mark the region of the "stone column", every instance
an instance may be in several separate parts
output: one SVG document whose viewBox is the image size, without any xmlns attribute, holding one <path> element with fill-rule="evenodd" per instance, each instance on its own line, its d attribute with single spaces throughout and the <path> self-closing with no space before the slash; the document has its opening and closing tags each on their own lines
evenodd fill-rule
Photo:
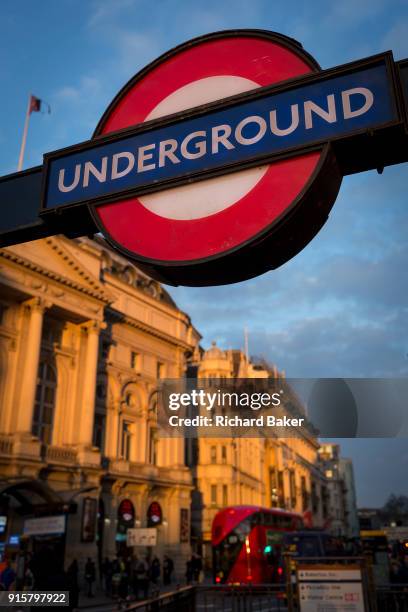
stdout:
<svg viewBox="0 0 408 612">
<path fill-rule="evenodd" d="M 29 309 L 30 315 L 27 338 L 22 349 L 25 356 L 19 384 L 21 384 L 21 390 L 16 422 L 16 431 L 20 434 L 31 434 L 33 415 L 35 397 L 37 382 L 42 330 L 43 316 L 45 309 L 51 305 L 40 298 L 33 298 L 23 304 Z"/>
<path fill-rule="evenodd" d="M 79 430 L 78 435 L 79 444 L 83 447 L 90 448 L 92 445 L 95 405 L 96 381 L 100 330 L 104 328 L 105 324 L 97 321 L 90 321 L 81 327 L 87 330 L 87 343 L 84 370 L 82 374 L 83 378 L 83 383 L 82 398 L 78 426 Z"/>
</svg>

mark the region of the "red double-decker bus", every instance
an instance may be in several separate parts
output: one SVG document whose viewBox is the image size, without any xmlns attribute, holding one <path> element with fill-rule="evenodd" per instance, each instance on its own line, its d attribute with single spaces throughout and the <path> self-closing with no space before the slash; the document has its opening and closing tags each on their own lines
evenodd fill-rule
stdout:
<svg viewBox="0 0 408 612">
<path fill-rule="evenodd" d="M 221 510 L 214 518 L 212 528 L 214 582 L 221 584 L 257 584 L 276 583 L 281 581 L 282 566 L 281 562 L 281 552 L 282 540 L 285 533 L 301 529 L 303 525 L 303 520 L 301 515 L 277 509 L 269 509 L 256 506 L 232 506 Z"/>
</svg>

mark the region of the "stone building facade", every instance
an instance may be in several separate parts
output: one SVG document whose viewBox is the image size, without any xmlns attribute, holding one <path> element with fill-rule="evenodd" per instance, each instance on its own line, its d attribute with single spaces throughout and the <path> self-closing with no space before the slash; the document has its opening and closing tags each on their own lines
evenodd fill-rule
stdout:
<svg viewBox="0 0 408 612">
<path fill-rule="evenodd" d="M 129 527 L 157 527 L 157 543 L 153 550 L 160 557 L 167 553 L 175 560 L 177 574 L 182 577 L 192 546 L 210 559 L 211 522 L 217 510 L 228 505 L 245 504 L 283 508 L 303 514 L 308 524 L 327 526 L 331 513 L 329 483 L 323 464 L 318 459 L 319 443 L 314 436 L 301 432 L 296 438 L 199 439 L 159 438 L 156 413 L 158 385 L 161 378 L 179 379 L 192 372 L 200 380 L 221 380 L 233 378 L 271 378 L 285 380 L 282 371 L 252 362 L 242 350 L 222 350 L 214 344 L 205 352 L 200 347 L 200 336 L 187 314 L 181 311 L 164 288 L 110 249 L 102 239 L 70 239 L 60 236 L 0 249 L 0 557 L 5 551 L 12 555 L 34 553 L 47 544 L 57 551 L 60 563 L 66 566 L 74 559 L 114 557 L 118 553 L 126 553 L 126 532 Z M 152 549 L 142 548 L 138 554 L 146 554 Z"/>
<path fill-rule="evenodd" d="M 102 241 L 83 239 L 72 241 L 60 236 L 0 249 L 0 515 L 7 516 L 8 527 L 0 537 L 0 547 L 11 552 L 21 546 L 31 552 L 49 537 L 52 544 L 62 550 L 66 566 L 74 558 L 114 556 L 124 543 L 127 526 L 148 526 L 147 511 L 151 503 L 159 503 L 162 512 L 156 552 L 171 554 L 182 565 L 190 552 L 188 533 L 192 484 L 191 473 L 185 465 L 183 440 L 158 439 L 156 428 L 156 400 L 158 379 L 165 377 L 182 378 L 190 355 L 196 350 L 200 337 L 187 315 L 180 311 L 164 289 L 112 251 Z M 60 517 L 58 526 L 50 527 L 52 517 Z M 58 531 L 47 536 L 47 528 Z M 127 507 L 127 513 L 121 514 L 121 507 Z"/>
<path fill-rule="evenodd" d="M 300 429 L 296 438 L 202 438 L 196 441 L 189 441 L 188 462 L 192 470 L 194 485 L 192 511 L 193 543 L 203 555 L 209 565 L 211 561 L 211 524 L 216 513 L 225 506 L 246 504 L 268 507 L 278 507 L 301 514 L 309 526 L 322 527 L 326 519 L 326 506 L 321 502 L 326 492 L 326 480 L 318 461 L 319 443 L 315 437 Z M 285 380 L 285 375 L 274 366 L 270 367 L 252 362 L 243 350 L 222 350 L 214 342 L 209 350 L 203 352 L 196 366 L 197 381 L 222 381 L 232 378 Z M 304 409 L 293 395 L 290 400 L 298 403 L 297 408 L 302 413 Z"/>
<path fill-rule="evenodd" d="M 358 518 L 353 466 L 351 460 L 346 458 L 341 458 L 341 450 L 339 444 L 327 443 L 323 443 L 319 449 L 319 462 L 324 473 L 327 483 L 326 487 L 328 511 L 325 526 L 332 534 L 353 538 L 359 536 L 359 523 Z"/>
</svg>

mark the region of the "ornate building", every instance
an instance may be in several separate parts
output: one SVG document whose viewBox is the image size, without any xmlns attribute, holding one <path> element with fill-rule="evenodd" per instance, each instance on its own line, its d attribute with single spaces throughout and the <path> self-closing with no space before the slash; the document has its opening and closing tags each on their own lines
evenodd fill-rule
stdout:
<svg viewBox="0 0 408 612">
<path fill-rule="evenodd" d="M 245 504 L 282 508 L 303 514 L 309 525 L 322 526 L 326 518 L 326 509 L 321 500 L 326 494 L 326 481 L 318 462 L 318 439 L 300 429 L 296 438 L 203 438 L 188 442 L 188 463 L 192 470 L 195 487 L 192 508 L 193 542 L 197 548 L 201 549 L 208 564 L 211 562 L 211 524 L 216 513 L 226 505 Z M 285 380 L 285 376 L 274 367 L 270 368 L 252 362 L 242 350 L 222 350 L 213 343 L 210 349 L 204 352 L 196 366 L 194 374 L 190 368 L 190 376 L 196 374 L 198 381 L 222 381 L 231 378 L 268 378 Z M 287 401 L 295 402 L 299 411 L 303 413 L 303 408 L 293 394 Z"/>
<path fill-rule="evenodd" d="M 233 504 L 250 504 L 284 508 L 304 514 L 314 525 L 328 524 L 330 505 L 327 480 L 317 459 L 319 444 L 314 436 L 302 432 L 295 438 L 198 439 L 159 438 L 157 434 L 156 402 L 159 378 L 182 378 L 187 373 L 208 381 L 235 378 L 285 378 L 278 370 L 251 362 L 242 350 L 221 351 L 215 344 L 205 352 L 199 346 L 200 336 L 185 313 L 179 310 L 165 289 L 107 247 L 103 239 L 70 239 L 60 236 L 0 249 L 0 552 L 23 555 L 52 545 L 63 565 L 76 559 L 112 557 L 119 551 L 126 552 L 127 528 L 157 526 L 156 555 L 170 554 L 176 562 L 176 572 L 184 576 L 185 561 L 190 554 L 190 524 L 193 546 L 203 551 L 209 560 L 211 521 L 219 508 Z"/>
<path fill-rule="evenodd" d="M 164 377 L 182 378 L 189 358 L 201 338 L 186 314 L 180 311 L 164 289 L 97 240 L 82 239 L 73 241 L 60 236 L 2 249 L 0 255 L 0 515 L 7 517 L 7 526 L 0 535 L 0 548 L 35 550 L 49 537 L 53 546 L 59 547 L 66 565 L 73 558 L 115 556 L 118 547 L 125 545 L 127 526 L 148 526 L 150 518 L 146 514 L 151 503 L 159 504 L 162 515 L 158 523 L 157 553 L 169 553 L 181 563 L 189 553 L 189 518 L 192 484 L 190 472 L 184 463 L 184 445 L 182 440 L 158 439 L 156 433 L 156 395 L 158 379 Z"/>
</svg>

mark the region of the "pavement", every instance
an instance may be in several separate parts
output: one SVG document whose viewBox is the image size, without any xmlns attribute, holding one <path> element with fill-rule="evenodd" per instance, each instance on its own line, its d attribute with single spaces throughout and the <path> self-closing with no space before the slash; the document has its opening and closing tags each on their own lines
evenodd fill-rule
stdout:
<svg viewBox="0 0 408 612">
<path fill-rule="evenodd" d="M 97 612 L 100 610 L 106 612 L 111 609 L 114 610 L 118 609 L 119 600 L 114 598 L 109 597 L 105 594 L 102 588 L 94 588 L 94 597 L 87 597 L 85 588 L 79 592 L 79 605 L 78 609 L 83 610 L 89 610 L 89 612 Z M 164 594 L 176 590 L 179 585 L 175 583 L 173 583 L 167 586 L 159 585 L 153 588 L 150 588 L 150 596 L 154 592 L 158 594 Z M 141 602 L 144 600 L 137 600 Z M 132 597 L 132 601 L 135 601 Z"/>
</svg>

